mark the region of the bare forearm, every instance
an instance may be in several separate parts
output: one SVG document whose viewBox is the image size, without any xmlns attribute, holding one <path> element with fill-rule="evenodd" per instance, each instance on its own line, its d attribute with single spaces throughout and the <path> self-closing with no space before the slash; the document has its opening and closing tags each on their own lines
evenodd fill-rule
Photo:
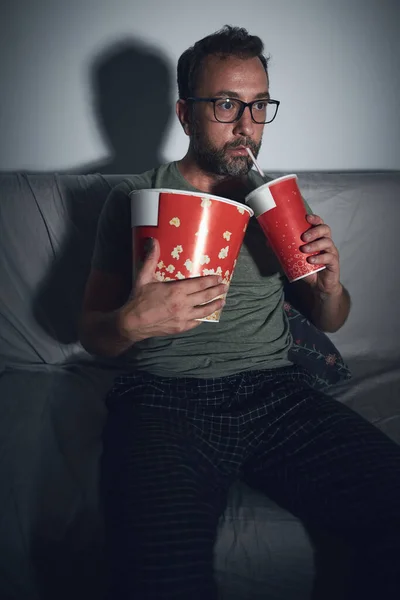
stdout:
<svg viewBox="0 0 400 600">
<path fill-rule="evenodd" d="M 341 284 L 337 292 L 330 294 L 323 294 L 314 289 L 312 293 L 313 296 L 310 311 L 310 319 L 314 325 L 324 332 L 333 333 L 340 329 L 345 322 L 350 312 L 351 300 L 348 291 Z"/>
<path fill-rule="evenodd" d="M 86 314 L 80 325 L 80 340 L 83 346 L 88 352 L 99 356 L 114 357 L 118 356 L 130 348 L 133 344 L 132 340 L 124 336 L 121 324 L 121 310 L 117 310 L 105 313 L 94 311 Z"/>
</svg>

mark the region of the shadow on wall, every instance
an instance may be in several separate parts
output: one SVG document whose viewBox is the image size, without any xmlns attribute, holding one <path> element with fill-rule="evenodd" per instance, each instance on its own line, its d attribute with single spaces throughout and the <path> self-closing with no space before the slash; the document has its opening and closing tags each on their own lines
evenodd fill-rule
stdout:
<svg viewBox="0 0 400 600">
<path fill-rule="evenodd" d="M 172 72 L 161 52 L 128 39 L 115 44 L 98 55 L 92 64 L 90 76 L 95 110 L 99 126 L 110 153 L 110 159 L 103 162 L 86 165 L 77 169 L 69 170 L 69 172 L 84 174 L 97 172 L 105 174 L 125 174 L 140 173 L 159 165 L 164 162 L 160 155 L 162 142 L 173 113 L 171 82 Z"/>
<path fill-rule="evenodd" d="M 166 62 L 156 50 L 150 49 L 131 40 L 124 40 L 101 53 L 94 61 L 91 71 L 97 117 L 103 134 L 111 150 L 110 160 L 57 172 L 61 177 L 56 180 L 53 173 L 48 173 L 49 181 L 44 185 L 52 189 L 51 203 L 58 206 L 59 210 L 49 210 L 51 206 L 43 205 L 42 215 L 50 238 L 53 231 L 62 231 L 62 240 L 50 240 L 51 246 L 57 248 L 56 256 L 38 290 L 34 300 L 33 312 L 37 321 L 48 334 L 63 344 L 76 342 L 78 338 L 77 323 L 96 233 L 97 222 L 103 203 L 112 187 L 122 179 L 117 176 L 144 172 L 161 164 L 160 149 L 172 114 L 171 97 L 171 72 Z M 30 176 L 30 189 L 35 189 L 37 171 Z M 98 173 L 108 177 L 76 177 L 80 175 L 92 175 Z"/>
</svg>

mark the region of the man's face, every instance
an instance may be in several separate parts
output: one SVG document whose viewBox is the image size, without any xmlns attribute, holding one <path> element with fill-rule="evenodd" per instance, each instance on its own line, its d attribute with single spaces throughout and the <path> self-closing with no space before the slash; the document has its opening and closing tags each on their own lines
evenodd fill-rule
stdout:
<svg viewBox="0 0 400 600">
<path fill-rule="evenodd" d="M 253 165 L 244 147 L 249 147 L 256 157 L 260 149 L 264 125 L 256 123 L 252 120 L 248 106 L 239 121 L 232 123 L 222 123 L 215 120 L 213 103 L 197 102 L 194 106 L 192 112 L 191 147 L 195 158 L 199 165 L 207 172 L 219 175 L 226 175 L 235 176 L 246 175 Z M 196 91 L 196 97 L 218 97 L 237 98 L 246 102 L 268 97 L 268 81 L 266 73 L 262 64 L 258 57 L 246 59 L 242 59 L 232 56 L 226 57 L 210 56 L 205 59 L 199 75 Z"/>
</svg>

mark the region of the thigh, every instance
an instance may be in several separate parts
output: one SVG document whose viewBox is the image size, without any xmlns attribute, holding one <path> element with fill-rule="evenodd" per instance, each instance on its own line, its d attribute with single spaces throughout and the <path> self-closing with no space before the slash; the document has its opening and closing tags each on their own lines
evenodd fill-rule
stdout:
<svg viewBox="0 0 400 600">
<path fill-rule="evenodd" d="M 208 433 L 197 426 L 182 412 L 172 411 L 165 407 L 142 405 L 138 402 L 127 401 L 110 411 L 103 434 L 103 455 L 102 459 L 103 489 L 105 493 L 117 493 L 120 488 L 125 490 L 130 481 L 135 488 L 135 498 L 141 498 L 150 501 L 153 495 L 156 501 L 170 501 L 172 495 L 162 496 L 163 487 L 169 488 L 172 484 L 186 481 L 199 482 L 199 489 L 223 485 L 230 479 L 217 459 L 218 446 L 210 444 Z M 153 483 L 157 478 L 157 491 L 155 494 Z M 140 481 L 140 487 L 135 485 L 135 481 Z M 204 487 L 204 481 L 209 483 Z"/>
<path fill-rule="evenodd" d="M 278 415 L 273 426 L 262 427 L 258 433 L 256 446 L 244 469 L 245 479 L 252 485 L 264 491 L 273 499 L 303 520 L 329 529 L 345 538 L 354 539 L 355 533 L 369 535 L 390 523 L 397 524 L 399 519 L 398 508 L 400 504 L 400 447 L 375 427 L 349 408 L 328 396 L 305 385 L 301 385 L 286 398 L 286 412 Z"/>
<path fill-rule="evenodd" d="M 103 477 L 105 506 L 107 551 L 111 570 L 111 597 L 166 598 L 206 597 L 213 598 L 216 594 L 213 576 L 213 552 L 219 516 L 224 508 L 229 481 L 214 467 L 207 454 L 207 445 L 184 419 L 165 410 L 126 403 L 118 409 L 111 411 L 104 435 Z"/>
</svg>

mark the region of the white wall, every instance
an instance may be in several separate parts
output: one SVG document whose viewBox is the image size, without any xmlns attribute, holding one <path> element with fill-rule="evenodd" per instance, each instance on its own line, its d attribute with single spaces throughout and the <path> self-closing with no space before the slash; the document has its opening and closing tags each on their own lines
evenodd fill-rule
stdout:
<svg viewBox="0 0 400 600">
<path fill-rule="evenodd" d="M 272 55 L 270 66 L 271 94 L 282 102 L 278 119 L 266 129 L 260 161 L 267 170 L 400 169 L 400 0 L 256 0 L 221 2 L 206 0 L 15 0 L 7 11 L 1 2 L 0 34 L 0 169 L 79 170 L 90 164 L 112 164 L 114 150 L 103 134 L 96 115 L 96 100 L 92 85 L 93 61 L 122 39 L 145 45 L 159 54 L 170 69 L 172 114 L 175 97 L 175 66 L 179 55 L 192 43 L 227 23 L 244 26 L 264 40 L 267 52 Z M 186 151 L 187 141 L 173 117 L 162 139 L 158 139 L 163 160 L 178 158 Z M 152 123 L 132 122 L 127 118 L 125 129 L 132 128 L 132 166 Z M 136 70 L 134 85 L 141 85 L 140 76 Z"/>
</svg>

